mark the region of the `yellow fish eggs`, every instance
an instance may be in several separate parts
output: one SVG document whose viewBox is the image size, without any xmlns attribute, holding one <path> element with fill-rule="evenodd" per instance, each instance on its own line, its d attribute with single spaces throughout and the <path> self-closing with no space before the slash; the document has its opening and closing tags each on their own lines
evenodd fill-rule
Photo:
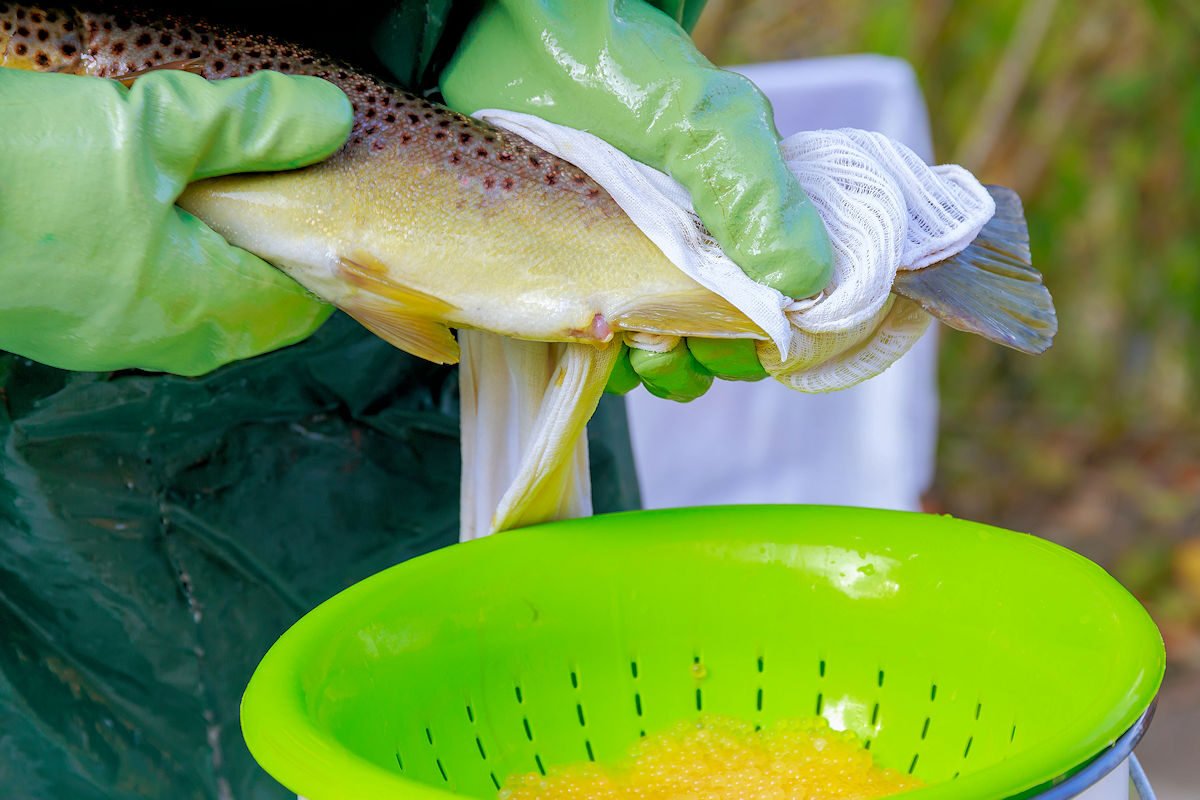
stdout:
<svg viewBox="0 0 1200 800">
<path fill-rule="evenodd" d="M 613 767 L 590 763 L 551 770 L 547 777 L 537 773 L 512 776 L 500 793 L 500 800 L 864 800 L 889 796 L 923 785 L 913 776 L 875 765 L 869 752 L 852 733 L 833 730 L 823 718 L 781 721 L 758 731 L 752 724 L 726 717 L 708 715 L 640 740 L 623 762 Z"/>
</svg>

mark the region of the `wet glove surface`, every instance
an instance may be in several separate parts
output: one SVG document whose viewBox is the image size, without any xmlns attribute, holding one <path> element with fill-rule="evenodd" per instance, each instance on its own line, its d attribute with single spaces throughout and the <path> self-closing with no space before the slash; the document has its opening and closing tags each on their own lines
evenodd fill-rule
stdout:
<svg viewBox="0 0 1200 800">
<path fill-rule="evenodd" d="M 697 213 L 728 255 L 750 276 L 796 299 L 811 296 L 825 287 L 831 274 L 832 256 L 827 235 L 815 209 L 782 160 L 768 102 L 746 78 L 714 67 L 696 50 L 679 22 L 693 23 L 697 10 L 674 2 L 664 12 L 641 0 L 595 0 L 585 3 L 545 0 L 490 0 L 471 25 L 441 79 L 441 90 L 452 108 L 468 113 L 484 108 L 500 108 L 534 114 L 550 121 L 591 132 L 639 161 L 666 172 L 688 188 Z M 673 359 L 636 355 L 629 364 L 655 394 L 683 401 L 705 392 L 712 376 L 748 378 L 758 362 L 729 355 L 706 367 L 683 351 Z"/>
<path fill-rule="evenodd" d="M 176 208 L 173 202 L 189 181 L 222 174 L 294 168 L 326 158 L 343 144 L 351 123 L 350 103 L 336 87 L 316 79 L 267 73 L 214 83 L 181 71 L 153 72 L 126 89 L 114 81 L 78 76 L 32 73 L 0 68 L 0 282 L 0 348 L 55 366 L 77 370 L 140 368 L 189 375 L 203 374 L 223 364 L 291 344 L 307 336 L 329 316 L 332 308 L 308 295 L 299 285 L 255 256 L 230 245 L 194 217 Z"/>
</svg>

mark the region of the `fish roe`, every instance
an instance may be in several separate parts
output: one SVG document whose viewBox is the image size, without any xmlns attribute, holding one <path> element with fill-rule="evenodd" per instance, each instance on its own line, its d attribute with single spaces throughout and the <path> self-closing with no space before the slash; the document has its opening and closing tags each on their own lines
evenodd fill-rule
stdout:
<svg viewBox="0 0 1200 800">
<path fill-rule="evenodd" d="M 834 731 L 823 718 L 783 721 L 756 731 L 753 725 L 730 718 L 708 715 L 641 740 L 623 763 L 610 767 L 589 763 L 553 770 L 545 777 L 537 773 L 513 776 L 499 794 L 500 800 L 865 800 L 889 796 L 922 786 L 922 782 L 908 774 L 874 765 L 871 755 L 852 733 Z"/>
</svg>

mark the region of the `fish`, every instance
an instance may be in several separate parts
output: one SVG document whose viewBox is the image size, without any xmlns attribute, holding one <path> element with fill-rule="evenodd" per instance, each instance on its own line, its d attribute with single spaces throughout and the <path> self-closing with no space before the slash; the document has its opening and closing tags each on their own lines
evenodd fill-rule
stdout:
<svg viewBox="0 0 1200 800">
<path fill-rule="evenodd" d="M 227 29 L 194 19 L 140 10 L 107 12 L 0 3 L 0 66 L 131 81 L 156 69 L 181 69 L 214 80 L 245 76 L 261 70 L 320 77 L 345 91 L 354 108 L 353 128 L 345 145 L 327 161 L 295 171 L 213 178 L 191 185 L 177 202 L 233 243 L 260 256 L 397 347 L 436 363 L 457 363 L 460 351 L 451 329 L 474 329 L 531 341 L 607 345 L 626 332 L 693 337 L 767 339 L 763 330 L 725 300 L 683 273 L 633 224 L 604 188 L 578 168 L 515 135 L 408 92 L 354 66 L 268 35 Z M 1051 297 L 1030 261 L 1024 217 L 1015 193 L 993 186 L 998 212 L 967 250 L 941 263 L 899 273 L 892 292 L 910 299 L 948 325 L 1032 354 L 1045 351 L 1057 330 Z"/>
<path fill-rule="evenodd" d="M 159 69 L 182 70 L 212 80 L 233 79 L 264 70 L 322 78 L 338 86 L 353 104 L 353 127 L 344 146 L 325 161 L 301 169 L 210 178 L 190 185 L 176 202 L 234 244 L 259 256 L 399 349 L 436 363 L 457 364 L 462 356 L 462 539 L 591 511 L 585 429 L 628 336 L 748 338 L 770 347 L 767 333 L 728 301 L 686 275 L 634 224 L 608 192 L 581 169 L 513 134 L 390 84 L 356 66 L 272 36 L 144 10 L 56 9 L 0 1 L 0 67 L 87 76 L 130 84 Z M 997 212 L 965 250 L 947 260 L 899 274 L 891 291 L 949 325 L 1031 354 L 1046 351 L 1057 329 L 1052 299 L 1030 258 L 1024 213 L 1014 192 L 992 186 Z"/>
</svg>

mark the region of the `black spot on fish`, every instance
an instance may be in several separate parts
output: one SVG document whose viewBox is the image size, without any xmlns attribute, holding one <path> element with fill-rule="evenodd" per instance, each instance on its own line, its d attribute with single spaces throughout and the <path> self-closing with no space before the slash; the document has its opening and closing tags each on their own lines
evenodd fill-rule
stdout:
<svg viewBox="0 0 1200 800">
<path fill-rule="evenodd" d="M 396 116 L 392 113 L 387 113 L 384 118 L 387 123 L 394 123 L 396 120 Z"/>
<path fill-rule="evenodd" d="M 495 179 L 489 176 L 484 178 L 484 187 L 489 190 L 495 187 Z"/>
<path fill-rule="evenodd" d="M 510 177 L 506 177 L 503 181 L 502 185 L 505 190 L 511 191 L 514 186 L 514 180 Z"/>
<path fill-rule="evenodd" d="M 414 125 L 420 123 L 420 118 L 415 114 L 410 113 L 408 116 L 409 122 Z"/>
<path fill-rule="evenodd" d="M 451 154 L 449 159 L 451 164 L 459 164 L 461 161 L 461 156 L 456 152 Z"/>
<path fill-rule="evenodd" d="M 25 44 L 21 43 L 22 44 L 17 44 L 14 48 L 14 52 L 19 56 L 23 56 L 27 53 L 28 49 Z"/>
<path fill-rule="evenodd" d="M 45 17 L 45 21 L 49 24 L 53 24 L 58 22 L 58 13 L 54 11 L 48 11 Z"/>
<path fill-rule="evenodd" d="M 74 56 L 77 51 L 77 49 L 74 45 L 70 44 L 63 44 L 61 47 L 61 51 L 64 56 L 69 57 Z"/>
<path fill-rule="evenodd" d="M 213 67 L 217 72 L 221 72 L 225 70 L 226 64 L 223 60 L 218 60 L 213 63 Z"/>
<path fill-rule="evenodd" d="M 409 144 L 412 140 L 412 134 L 406 132 L 402 133 L 400 139 L 402 144 Z"/>
<path fill-rule="evenodd" d="M 12 30 L 12 22 L 5 20 L 2 24 L 2 29 L 7 32 Z"/>
<path fill-rule="evenodd" d="M 18 7 L 16 11 L 16 18 L 19 20 L 24 20 L 26 12 L 24 8 Z"/>
<path fill-rule="evenodd" d="M 69 33 L 74 31 L 76 26 L 74 20 L 69 19 L 64 22 L 62 27 L 64 31 Z"/>
<path fill-rule="evenodd" d="M 35 61 L 39 66 L 44 67 L 49 66 L 50 60 L 47 54 L 43 52 L 38 52 L 35 57 Z"/>
<path fill-rule="evenodd" d="M 476 150 L 475 154 L 478 158 L 485 159 L 488 157 L 489 153 L 488 149 L 480 147 Z"/>
<path fill-rule="evenodd" d="M 445 129 L 451 127 L 451 122 L 448 120 L 443 120 L 438 123 L 439 127 Z"/>
<path fill-rule="evenodd" d="M 198 49 L 194 49 L 189 52 L 189 58 L 193 59 L 197 59 L 201 57 L 202 51 Z"/>
<path fill-rule="evenodd" d="M 365 113 L 365 118 L 374 118 L 376 115 L 376 110 L 373 108 L 369 108 Z"/>
<path fill-rule="evenodd" d="M 136 46 L 141 47 L 145 47 L 152 43 L 152 37 L 147 33 L 143 33 L 137 38 L 135 42 Z"/>
<path fill-rule="evenodd" d="M 506 162 L 511 162 L 514 157 L 512 153 L 506 152 L 500 152 L 497 157 L 499 161 Z"/>
<path fill-rule="evenodd" d="M 24 26 L 18 27 L 16 32 L 17 36 L 24 38 L 30 36 L 30 29 Z"/>
<path fill-rule="evenodd" d="M 557 176 L 553 173 L 547 173 L 545 176 L 545 183 L 548 185 L 555 185 L 557 182 Z"/>
<path fill-rule="evenodd" d="M 447 138 L 447 134 L 443 131 L 438 131 L 434 134 L 434 138 L 438 140 L 443 140 Z"/>
<path fill-rule="evenodd" d="M 172 52 L 174 56 L 179 57 L 183 56 L 183 48 L 180 46 L 175 46 Z"/>
<path fill-rule="evenodd" d="M 119 56 L 125 52 L 126 46 L 124 42 L 118 41 L 113 44 L 110 49 L 112 54 Z"/>
<path fill-rule="evenodd" d="M 33 23 L 37 24 L 41 24 L 44 18 L 42 13 L 33 10 L 30 14 L 30 19 Z"/>
<path fill-rule="evenodd" d="M 38 40 L 44 42 L 49 39 L 49 32 L 43 28 L 38 30 L 37 35 Z"/>
<path fill-rule="evenodd" d="M 463 133 L 458 136 L 460 144 L 468 144 L 472 139 L 471 134 L 467 133 Z"/>
<path fill-rule="evenodd" d="M 159 41 L 161 45 L 165 47 L 171 45 L 173 41 L 173 37 L 168 33 L 165 32 L 161 34 Z"/>
</svg>

